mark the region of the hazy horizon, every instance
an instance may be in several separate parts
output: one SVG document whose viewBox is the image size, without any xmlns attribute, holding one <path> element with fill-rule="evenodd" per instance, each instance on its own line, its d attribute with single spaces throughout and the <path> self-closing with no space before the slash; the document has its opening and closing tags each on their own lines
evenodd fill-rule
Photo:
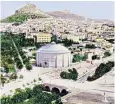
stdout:
<svg viewBox="0 0 115 104">
<path fill-rule="evenodd" d="M 37 8 L 45 12 L 56 11 L 68 10 L 75 14 L 80 15 L 78 16 L 83 16 L 93 19 L 105 19 L 112 20 L 113 22 L 114 18 L 114 2 L 112 1 L 2 1 L 1 4 L 1 14 L 0 18 L 2 18 L 2 19 L 7 17 L 15 13 L 15 9 L 16 10 L 22 7 L 28 3 L 36 5 Z"/>
</svg>

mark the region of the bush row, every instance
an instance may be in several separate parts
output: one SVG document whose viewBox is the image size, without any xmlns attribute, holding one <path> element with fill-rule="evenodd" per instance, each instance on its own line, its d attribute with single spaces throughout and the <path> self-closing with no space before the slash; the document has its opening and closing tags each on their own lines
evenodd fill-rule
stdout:
<svg viewBox="0 0 115 104">
<path fill-rule="evenodd" d="M 101 63 L 97 69 L 96 68 L 95 72 L 93 76 L 88 76 L 87 80 L 90 81 L 96 80 L 97 79 L 101 77 L 106 73 L 110 71 L 114 66 L 114 62 L 112 61 L 108 61 L 110 62 L 105 63 L 107 64 Z"/>
</svg>

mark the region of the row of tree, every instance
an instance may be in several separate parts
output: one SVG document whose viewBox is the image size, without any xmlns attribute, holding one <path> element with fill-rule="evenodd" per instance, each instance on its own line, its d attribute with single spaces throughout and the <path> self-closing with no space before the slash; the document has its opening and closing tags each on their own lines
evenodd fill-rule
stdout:
<svg viewBox="0 0 115 104">
<path fill-rule="evenodd" d="M 30 40 L 26 40 L 24 34 L 21 34 L 17 36 L 17 35 L 14 35 L 12 34 L 12 37 L 15 42 L 16 45 L 17 47 L 20 55 L 23 61 L 23 62 L 25 64 L 27 70 L 31 70 L 32 69 L 32 65 L 30 64 L 29 59 L 22 50 L 22 46 L 29 46 L 32 45 L 34 42 L 33 42 L 33 39 L 32 42 L 30 42 L 31 41 L 31 39 Z M 25 45 L 26 41 L 29 43 L 28 45 Z M 18 38 L 18 39 L 17 39 Z M 32 43 L 32 44 L 31 44 Z"/>
<path fill-rule="evenodd" d="M 101 77 L 106 73 L 110 71 L 114 66 L 114 62 L 112 61 L 108 61 L 110 62 L 105 63 L 107 64 L 101 63 L 97 69 L 96 68 L 95 72 L 93 76 L 89 76 L 87 79 L 88 81 L 92 81 L 97 79 Z"/>
<path fill-rule="evenodd" d="M 23 65 L 19 57 L 17 56 L 14 57 L 14 58 L 16 65 L 18 69 L 22 69 L 23 67 Z"/>
<path fill-rule="evenodd" d="M 85 48 L 94 49 L 97 47 L 93 44 L 86 44 Z"/>
</svg>

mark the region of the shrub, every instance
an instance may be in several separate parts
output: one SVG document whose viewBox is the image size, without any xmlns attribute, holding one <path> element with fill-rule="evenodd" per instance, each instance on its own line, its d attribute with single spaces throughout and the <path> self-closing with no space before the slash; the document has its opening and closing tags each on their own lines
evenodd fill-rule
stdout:
<svg viewBox="0 0 115 104">
<path fill-rule="evenodd" d="M 7 65 L 4 65 L 4 71 L 5 73 L 9 73 L 9 69 Z"/>
<path fill-rule="evenodd" d="M 34 82 L 36 82 L 35 78 L 33 81 Z"/>
<path fill-rule="evenodd" d="M 68 69 L 68 72 L 64 72 L 63 70 L 60 74 L 60 77 L 64 79 L 68 79 L 77 80 L 78 76 L 78 73 L 75 68 L 71 69 Z"/>
<path fill-rule="evenodd" d="M 24 55 L 22 55 L 22 59 L 26 59 L 27 57 Z"/>
<path fill-rule="evenodd" d="M 18 77 L 16 73 L 14 73 L 10 75 L 10 78 L 11 80 L 14 79 L 16 80 Z"/>
<path fill-rule="evenodd" d="M 104 54 L 104 57 L 107 57 L 111 55 L 111 53 L 106 51 Z"/>
<path fill-rule="evenodd" d="M 26 58 L 24 58 L 23 61 L 24 64 L 29 63 L 29 60 Z"/>
<path fill-rule="evenodd" d="M 16 88 L 15 91 L 16 93 L 21 92 L 22 92 L 22 89 L 20 88 Z"/>
<path fill-rule="evenodd" d="M 37 85 L 33 87 L 33 95 L 35 96 L 39 93 L 40 95 L 41 91 L 42 93 L 43 87 L 42 85 Z"/>
<path fill-rule="evenodd" d="M 32 66 L 28 63 L 26 63 L 26 69 L 28 70 L 32 70 Z"/>
<path fill-rule="evenodd" d="M 17 64 L 17 68 L 22 69 L 23 67 L 22 63 L 21 62 L 17 62 L 19 63 L 15 63 Z"/>
<path fill-rule="evenodd" d="M 17 62 L 21 60 L 17 57 L 16 57 L 13 59 Z"/>
<path fill-rule="evenodd" d="M 93 44 L 86 44 L 85 48 L 88 48 L 93 49 L 97 47 Z"/>
<path fill-rule="evenodd" d="M 97 59 L 97 55 L 93 55 L 92 57 L 92 61 L 93 60 Z"/>
<path fill-rule="evenodd" d="M 21 74 L 19 78 L 22 79 L 25 77 L 22 75 Z"/>
</svg>

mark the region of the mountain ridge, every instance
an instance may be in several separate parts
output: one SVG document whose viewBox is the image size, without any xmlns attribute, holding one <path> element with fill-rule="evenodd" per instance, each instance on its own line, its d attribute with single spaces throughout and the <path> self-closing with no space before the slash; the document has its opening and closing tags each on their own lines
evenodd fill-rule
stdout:
<svg viewBox="0 0 115 104">
<path fill-rule="evenodd" d="M 25 5 L 21 8 L 15 11 L 15 14 L 12 15 L 2 20 L 3 22 L 7 21 L 5 22 L 16 22 L 14 21 L 18 22 L 22 22 L 27 20 L 28 19 L 33 18 L 31 19 L 38 18 L 48 18 L 52 17 L 56 18 L 69 19 L 80 21 L 86 20 L 86 17 L 85 16 L 81 16 L 71 12 L 72 11 L 67 10 L 57 11 L 45 12 L 37 8 L 37 6 L 33 4 L 27 4 Z M 91 21 L 94 20 L 92 21 L 103 22 L 101 21 L 110 22 L 114 22 L 106 19 L 95 19 L 87 18 L 87 21 Z M 24 15 L 24 19 L 23 17 Z"/>
</svg>

